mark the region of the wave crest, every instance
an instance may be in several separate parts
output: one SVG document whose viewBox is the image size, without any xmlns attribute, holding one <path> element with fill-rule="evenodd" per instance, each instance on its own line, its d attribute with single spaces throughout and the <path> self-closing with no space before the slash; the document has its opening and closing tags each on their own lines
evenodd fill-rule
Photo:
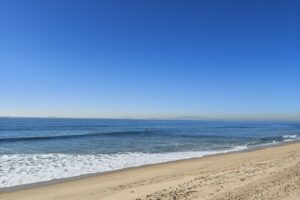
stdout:
<svg viewBox="0 0 300 200">
<path fill-rule="evenodd" d="M 131 135 L 146 134 L 150 132 L 148 131 L 125 131 L 121 132 L 102 132 L 83 134 L 64 135 L 43 136 L 35 136 L 17 137 L 10 137 L 0 138 L 0 142 L 11 142 L 26 141 L 45 140 L 65 139 L 80 138 L 88 137 L 103 136 L 126 136 Z"/>
</svg>

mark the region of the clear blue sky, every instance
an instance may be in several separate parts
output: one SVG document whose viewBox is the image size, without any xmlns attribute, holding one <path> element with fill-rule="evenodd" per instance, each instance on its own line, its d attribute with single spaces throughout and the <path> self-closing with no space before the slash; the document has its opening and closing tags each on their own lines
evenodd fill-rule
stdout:
<svg viewBox="0 0 300 200">
<path fill-rule="evenodd" d="M 1 0 L 0 77 L 0 115 L 21 116 L 99 117 L 128 117 L 135 118 L 156 117 L 160 118 L 188 116 L 222 118 L 300 118 L 300 0 L 270 0 L 232 1 L 228 0 L 174 1 L 155 0 L 119 1 L 64 0 L 32 1 Z"/>
</svg>

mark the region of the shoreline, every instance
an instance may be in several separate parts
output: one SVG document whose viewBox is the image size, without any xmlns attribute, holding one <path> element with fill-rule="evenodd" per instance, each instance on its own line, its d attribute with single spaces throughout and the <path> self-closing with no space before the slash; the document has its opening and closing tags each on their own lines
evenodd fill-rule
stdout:
<svg viewBox="0 0 300 200">
<path fill-rule="evenodd" d="M 294 141 L 281 144 L 239 151 L 206 156 L 198 158 L 193 158 L 140 166 L 105 172 L 90 174 L 38 183 L 16 186 L 0 189 L 0 199 L 17 199 L 17 197 L 22 197 L 22 199 L 56 199 L 54 191 L 68 198 L 58 198 L 61 199 L 82 199 L 82 194 L 85 199 L 99 199 L 100 197 L 106 199 L 117 199 L 118 195 L 122 195 L 122 199 L 148 199 L 147 195 L 157 195 L 161 193 L 160 199 L 164 199 L 164 190 L 169 191 L 170 189 L 169 185 L 175 188 L 190 183 L 187 180 L 192 178 L 196 180 L 204 174 L 208 176 L 215 176 L 214 172 L 209 172 L 211 168 L 220 173 L 226 169 L 230 173 L 240 167 L 242 172 L 242 165 L 249 165 L 248 167 L 252 167 L 251 165 L 263 161 L 281 162 L 278 166 L 280 172 L 291 165 L 299 163 L 300 159 L 300 141 Z M 274 173 L 278 170 L 270 165 L 266 170 L 273 168 L 270 172 L 261 173 L 261 176 Z M 282 162 L 291 158 L 286 158 L 286 154 L 293 152 L 293 162 Z M 222 179 L 215 178 L 211 180 L 224 182 L 224 188 L 227 187 L 226 178 Z M 89 196 L 94 191 L 102 191 L 95 195 Z M 186 188 L 186 194 L 188 199 L 190 189 Z M 235 184 L 228 184 L 229 188 L 238 186 Z M 45 198 L 39 197 L 35 198 L 36 194 L 38 197 L 41 193 Z M 156 178 L 158 187 L 153 183 Z M 133 184 L 129 192 L 127 187 Z M 259 173 L 256 168 L 252 173 Z M 198 186 L 200 191 L 204 186 Z M 202 190 L 199 195 L 205 195 Z M 300 188 L 295 191 L 300 193 Z M 255 176 L 257 180 L 260 176 Z M 194 196 L 197 192 L 192 192 Z M 233 165 L 234 169 L 230 169 Z M 241 178 L 237 181 L 245 179 Z M 170 191 L 174 196 L 173 191 Z M 166 188 L 162 191 L 160 190 Z"/>
<path fill-rule="evenodd" d="M 4 192 L 4 193 L 8 192 L 14 192 L 31 189 L 50 186 L 53 185 L 80 180 L 99 176 L 112 174 L 114 173 L 137 169 L 146 167 L 157 166 L 171 163 L 182 162 L 190 160 L 196 160 L 211 157 L 220 156 L 228 154 L 232 154 L 245 152 L 249 152 L 258 150 L 263 149 L 287 145 L 295 143 L 300 143 L 299 139 L 294 141 L 289 141 L 280 143 L 276 143 L 272 144 L 272 143 L 259 146 L 252 146 L 246 149 L 234 151 L 218 153 L 215 154 L 205 155 L 201 157 L 186 158 L 184 159 L 175 160 L 163 162 L 143 165 L 130 167 L 108 171 L 91 173 L 75 176 L 50 180 L 31 183 L 0 188 L 0 194 Z"/>
</svg>

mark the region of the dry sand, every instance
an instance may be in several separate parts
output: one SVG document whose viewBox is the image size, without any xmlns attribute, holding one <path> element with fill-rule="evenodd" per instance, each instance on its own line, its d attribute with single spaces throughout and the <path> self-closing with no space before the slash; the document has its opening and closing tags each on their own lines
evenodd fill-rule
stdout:
<svg viewBox="0 0 300 200">
<path fill-rule="evenodd" d="M 300 200 L 300 143 L 287 144 L 287 145 L 272 147 L 246 152 L 232 153 L 201 158 L 173 162 L 123 170 L 115 172 L 50 185 L 11 192 L 4 192 L 0 193 L 0 200 L 52 200 L 56 199 L 69 200 L 125 200 L 129 199 L 142 200 L 159 200 L 168 199 L 172 200 L 187 199 L 211 199 L 215 200 L 236 199 L 245 199 L 296 200 Z"/>
</svg>

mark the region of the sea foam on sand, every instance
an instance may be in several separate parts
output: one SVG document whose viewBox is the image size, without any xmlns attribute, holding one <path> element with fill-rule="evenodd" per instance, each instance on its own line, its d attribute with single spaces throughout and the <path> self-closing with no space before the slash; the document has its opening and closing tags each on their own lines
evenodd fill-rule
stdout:
<svg viewBox="0 0 300 200">
<path fill-rule="evenodd" d="M 79 155 L 73 154 L 14 154 L 0 155 L 0 188 L 52 180 L 57 179 L 78 176 L 91 173 L 104 172 L 149 164 L 161 163 L 176 160 L 200 157 L 216 154 L 243 150 L 247 148 L 246 146 L 237 146 L 231 149 L 220 151 L 197 151 L 183 152 L 161 153 L 131 153 L 109 154 L 110 155 L 100 154 Z"/>
</svg>

